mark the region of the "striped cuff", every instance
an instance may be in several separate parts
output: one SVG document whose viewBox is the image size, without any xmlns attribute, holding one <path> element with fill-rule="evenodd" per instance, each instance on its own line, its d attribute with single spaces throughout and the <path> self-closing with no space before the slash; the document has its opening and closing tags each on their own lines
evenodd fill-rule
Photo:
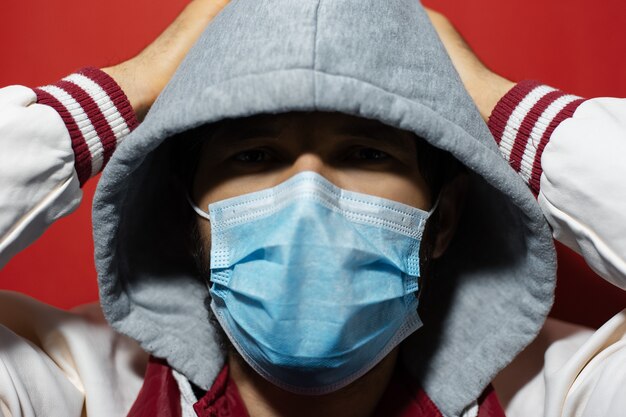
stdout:
<svg viewBox="0 0 626 417">
<path fill-rule="evenodd" d="M 75 157 L 75 167 L 81 186 L 91 177 L 99 173 L 107 163 L 115 149 L 121 142 L 138 124 L 135 114 L 125 94 L 114 80 L 107 74 L 96 68 L 86 68 L 64 78 L 55 84 L 35 88 L 38 103 L 51 106 L 58 112 L 68 128 Z"/>
<path fill-rule="evenodd" d="M 541 173 L 542 174 L 541 158 L 543 151 L 556 127 L 565 120 L 573 116 L 576 110 L 585 100 L 577 96 L 567 94 L 554 88 L 543 85 L 535 81 L 521 81 L 498 102 L 489 119 L 488 125 L 497 143 L 502 154 L 514 170 L 519 173 L 535 194 L 539 193 Z"/>
</svg>

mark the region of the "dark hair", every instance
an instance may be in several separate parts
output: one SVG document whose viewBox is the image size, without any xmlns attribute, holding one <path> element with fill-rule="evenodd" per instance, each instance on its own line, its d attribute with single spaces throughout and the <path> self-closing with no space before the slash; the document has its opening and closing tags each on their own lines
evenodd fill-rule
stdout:
<svg viewBox="0 0 626 417">
<path fill-rule="evenodd" d="M 430 190 L 431 201 L 435 202 L 439 197 L 444 187 L 455 178 L 465 172 L 465 167 L 449 153 L 430 145 L 425 139 L 415 136 L 416 143 L 418 166 L 419 170 Z M 420 315 L 428 306 L 428 302 L 422 302 L 429 299 L 430 282 L 436 274 L 437 262 L 432 256 L 440 229 L 440 210 L 435 210 L 426 225 L 420 248 L 420 266 L 419 291 L 417 295 L 420 300 L 419 307 Z"/>
</svg>

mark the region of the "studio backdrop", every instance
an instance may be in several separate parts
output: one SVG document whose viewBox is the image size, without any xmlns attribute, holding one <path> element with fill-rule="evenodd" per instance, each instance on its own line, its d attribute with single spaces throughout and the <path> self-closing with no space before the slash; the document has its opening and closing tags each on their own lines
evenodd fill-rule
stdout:
<svg viewBox="0 0 626 417">
<path fill-rule="evenodd" d="M 626 2 L 619 0 L 592 2 L 581 0 L 427 0 L 426 4 L 448 16 L 487 65 L 497 72 L 514 80 L 532 78 L 584 97 L 611 96 L 626 97 Z M 0 69 L 0 86 L 18 84 L 34 87 L 52 82 L 84 66 L 106 66 L 120 62 L 136 54 L 165 28 L 185 6 L 187 0 L 150 1 L 146 0 L 109 0 L 105 2 L 92 0 L 33 0 L 26 2 L 3 1 L 0 10 L 3 21 L 0 27 L 0 55 L 3 59 Z M 97 178 L 85 185 L 83 202 L 76 212 L 53 225 L 37 242 L 14 258 L 0 272 L 0 289 L 19 291 L 62 309 L 97 300 L 96 272 L 94 267 L 90 217 L 91 202 Z M 587 268 L 583 260 L 567 249 L 559 246 L 559 272 L 556 304 L 551 316 L 596 327 L 626 306 L 626 293 L 606 283 Z"/>
</svg>

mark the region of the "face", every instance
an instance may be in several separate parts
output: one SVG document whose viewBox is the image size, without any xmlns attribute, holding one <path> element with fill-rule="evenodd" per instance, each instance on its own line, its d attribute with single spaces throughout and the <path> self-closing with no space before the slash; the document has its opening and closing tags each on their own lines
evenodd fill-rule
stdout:
<svg viewBox="0 0 626 417">
<path fill-rule="evenodd" d="M 411 133 L 390 127 L 378 122 L 342 114 L 317 112 L 313 113 L 289 113 L 277 115 L 263 115 L 223 122 L 216 126 L 204 141 L 192 188 L 192 197 L 196 205 L 206 211 L 210 203 L 273 187 L 304 171 L 314 171 L 340 188 L 385 198 L 428 211 L 432 207 L 431 193 L 418 165 L 416 137 Z M 459 194 L 443 189 L 439 197 L 438 220 L 439 226 L 431 255 L 446 247 L 453 230 L 457 201 L 446 196 Z M 391 375 L 397 355 L 396 348 L 371 371 L 351 386 L 376 387 L 385 386 Z M 263 386 L 270 385 L 241 361 L 229 360 L 231 371 L 239 380 L 248 378 Z M 204 253 L 210 253 L 210 223 L 197 217 Z M 335 393 L 351 392 L 349 386 Z M 231 348 L 230 359 L 239 357 Z"/>
<path fill-rule="evenodd" d="M 385 198 L 426 210 L 430 209 L 431 205 L 429 189 L 419 170 L 417 161 L 415 137 L 410 133 L 390 127 L 378 122 L 337 113 L 288 113 L 277 115 L 263 115 L 222 123 L 204 143 L 200 160 L 194 180 L 192 196 L 196 204 L 206 211 L 209 204 L 225 199 L 272 187 L 303 171 L 314 171 L 341 188 Z M 205 221 L 200 223 L 203 241 L 208 244 L 210 237 L 210 225 Z"/>
</svg>

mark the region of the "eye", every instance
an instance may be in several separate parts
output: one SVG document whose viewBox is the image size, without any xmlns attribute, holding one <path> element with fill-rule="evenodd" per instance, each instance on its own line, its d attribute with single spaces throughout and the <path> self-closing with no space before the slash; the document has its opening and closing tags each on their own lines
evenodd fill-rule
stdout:
<svg viewBox="0 0 626 417">
<path fill-rule="evenodd" d="M 381 161 L 389 159 L 390 155 L 384 152 L 377 149 L 371 148 L 360 148 L 355 150 L 354 150 L 351 156 L 354 159 L 366 161 Z"/>
<path fill-rule="evenodd" d="M 269 152 L 265 150 L 261 149 L 254 149 L 252 150 L 248 150 L 240 152 L 234 155 L 233 158 L 235 161 L 243 163 L 257 163 L 266 162 L 270 160 L 271 156 Z"/>
</svg>

